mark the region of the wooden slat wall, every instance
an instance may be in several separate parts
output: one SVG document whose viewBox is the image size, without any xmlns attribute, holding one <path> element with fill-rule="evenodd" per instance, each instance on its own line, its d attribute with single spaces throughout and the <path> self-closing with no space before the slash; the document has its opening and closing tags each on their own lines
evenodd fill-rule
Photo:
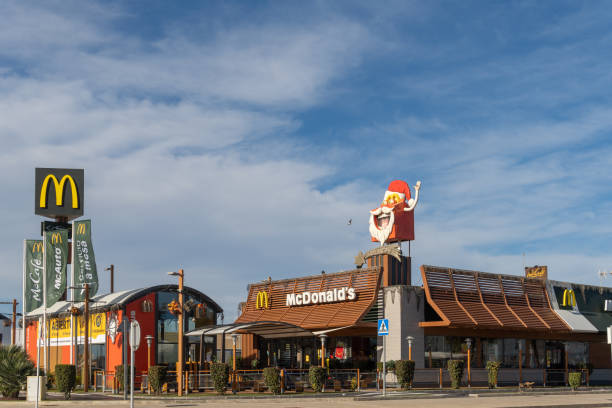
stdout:
<svg viewBox="0 0 612 408">
<path fill-rule="evenodd" d="M 375 302 L 380 284 L 381 267 L 373 267 L 344 272 L 325 274 L 301 278 L 266 282 L 251 285 L 246 303 L 241 314 L 235 323 L 247 323 L 259 321 L 278 321 L 296 325 L 309 330 L 339 327 L 357 324 L 361 318 Z M 286 302 L 286 295 L 293 293 L 329 291 L 344 287 L 353 287 L 357 295 L 357 300 L 332 303 L 287 307 Z M 270 296 L 270 307 L 266 309 L 256 309 L 256 302 L 257 294 L 261 291 L 268 292 Z"/>
<path fill-rule="evenodd" d="M 425 291 L 431 301 L 450 327 L 470 326 L 485 329 L 569 331 L 568 327 L 551 308 L 543 281 L 507 275 L 496 275 L 487 273 L 430 266 L 421 266 Z"/>
</svg>

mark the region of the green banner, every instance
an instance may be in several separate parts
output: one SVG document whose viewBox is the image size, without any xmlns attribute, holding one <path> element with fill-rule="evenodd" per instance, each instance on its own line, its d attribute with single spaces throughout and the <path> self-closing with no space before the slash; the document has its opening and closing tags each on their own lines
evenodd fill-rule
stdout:
<svg viewBox="0 0 612 408">
<path fill-rule="evenodd" d="M 43 263 L 44 259 L 43 254 L 43 244 L 42 240 L 25 240 L 24 266 L 25 280 L 25 296 L 24 300 L 26 313 L 31 311 L 39 307 L 43 304 Z"/>
<path fill-rule="evenodd" d="M 68 252 L 68 232 L 65 228 L 60 230 L 48 231 L 44 232 L 46 267 L 46 306 L 50 307 L 63 297 L 66 290 L 66 275 Z"/>
<path fill-rule="evenodd" d="M 85 283 L 89 285 L 89 293 L 90 297 L 96 295 L 98 288 L 98 278 L 94 252 L 91 237 L 91 220 L 73 221 L 73 239 L 74 255 L 73 266 L 74 285 L 77 287 L 83 287 Z M 84 300 L 85 293 L 84 289 L 74 289 L 74 300 L 80 301 Z"/>
</svg>

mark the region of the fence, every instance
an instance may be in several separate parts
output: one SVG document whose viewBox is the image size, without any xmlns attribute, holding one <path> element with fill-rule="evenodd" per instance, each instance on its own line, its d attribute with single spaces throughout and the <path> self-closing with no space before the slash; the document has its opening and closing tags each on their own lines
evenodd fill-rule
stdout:
<svg viewBox="0 0 612 408">
<path fill-rule="evenodd" d="M 498 371 L 498 386 L 517 386 L 521 383 L 532 383 L 536 386 L 567 386 L 568 371 L 561 369 L 520 369 L 503 368 Z M 365 372 L 358 369 L 328 369 L 325 381 L 325 390 L 341 391 L 375 389 L 382 385 L 382 374 L 378 372 Z M 228 389 L 236 392 L 247 391 L 262 392 L 267 389 L 262 370 L 237 370 L 230 373 Z M 415 388 L 441 388 L 450 387 L 451 382 L 448 370 L 440 368 L 415 369 L 412 385 Z M 281 391 L 301 392 L 311 389 L 308 369 L 281 369 Z M 215 389 L 209 369 L 198 371 L 185 371 L 183 378 L 185 392 L 209 392 Z M 119 393 L 121 388 L 114 371 L 96 370 L 92 377 L 94 391 L 99 391 Z M 611 384 L 612 370 L 594 370 L 593 376 L 585 369 L 576 371 L 582 371 L 582 385 L 590 385 L 591 379 L 598 385 Z M 488 373 L 486 369 L 477 368 L 470 371 L 470 387 L 488 387 Z M 139 392 L 148 392 L 148 377 L 146 372 L 135 373 L 135 389 Z M 177 390 L 177 371 L 168 371 L 163 391 L 172 392 Z M 399 388 L 395 373 L 387 372 L 387 388 Z M 464 370 L 461 386 L 468 387 L 467 370 Z"/>
</svg>

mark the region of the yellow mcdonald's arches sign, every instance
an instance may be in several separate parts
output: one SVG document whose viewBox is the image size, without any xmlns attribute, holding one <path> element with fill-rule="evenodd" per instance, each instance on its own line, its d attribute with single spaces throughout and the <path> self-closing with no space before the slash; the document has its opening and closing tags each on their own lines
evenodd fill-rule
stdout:
<svg viewBox="0 0 612 408">
<path fill-rule="evenodd" d="M 43 250 L 43 246 L 42 242 L 35 242 L 32 247 L 32 252 L 34 253 L 38 252 L 42 252 Z"/>
<path fill-rule="evenodd" d="M 83 215 L 84 191 L 84 169 L 36 168 L 35 177 L 35 214 L 53 218 L 63 217 L 69 220 L 79 217 Z"/>
<path fill-rule="evenodd" d="M 259 291 L 257 294 L 256 301 L 256 309 L 269 309 L 270 305 L 269 296 L 268 292 L 263 291 Z"/>
<path fill-rule="evenodd" d="M 53 244 L 62 243 L 62 239 L 60 234 L 58 233 L 52 233 L 51 238 L 52 245 Z"/>
<path fill-rule="evenodd" d="M 70 184 L 72 200 L 72 208 L 78 208 L 79 203 L 77 189 L 76 184 L 72 176 L 68 175 L 64 175 L 61 179 L 59 182 L 55 175 L 50 174 L 45 177 L 41 187 L 40 202 L 40 208 L 47 208 L 47 193 L 49 181 L 53 181 L 55 189 L 56 203 L 57 207 L 63 206 L 64 188 L 65 183 L 68 181 Z"/>
<path fill-rule="evenodd" d="M 576 304 L 576 299 L 574 291 L 570 289 L 565 289 L 563 295 L 563 299 L 562 306 L 569 306 L 574 307 Z"/>
<path fill-rule="evenodd" d="M 81 234 L 85 234 L 86 230 L 86 225 L 83 223 L 79 223 L 77 229 L 77 233 L 83 235 Z"/>
</svg>

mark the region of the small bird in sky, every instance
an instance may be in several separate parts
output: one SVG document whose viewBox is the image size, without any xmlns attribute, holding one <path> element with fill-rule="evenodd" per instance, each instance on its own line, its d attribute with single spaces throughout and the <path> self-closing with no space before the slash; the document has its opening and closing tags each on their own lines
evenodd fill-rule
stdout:
<svg viewBox="0 0 612 408">
<path fill-rule="evenodd" d="M 347 224 L 348 225 L 352 225 L 352 220 L 353 219 L 349 218 Z"/>
</svg>

